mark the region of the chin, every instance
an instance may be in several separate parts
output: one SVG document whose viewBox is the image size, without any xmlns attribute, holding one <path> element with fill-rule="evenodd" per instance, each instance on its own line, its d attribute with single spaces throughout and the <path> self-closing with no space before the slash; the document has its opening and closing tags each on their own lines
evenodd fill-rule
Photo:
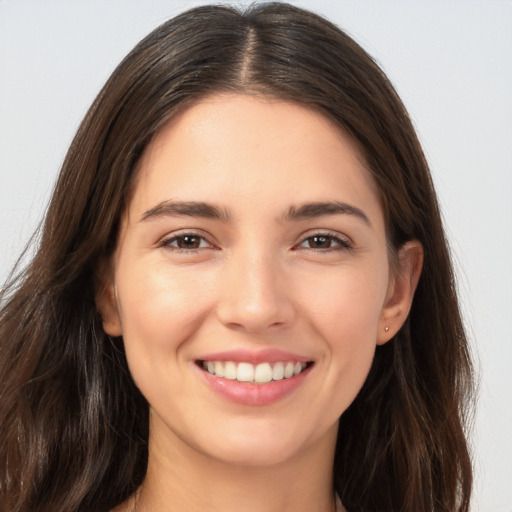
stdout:
<svg viewBox="0 0 512 512">
<path fill-rule="evenodd" d="M 235 466 L 256 467 L 272 466 L 281 464 L 291 460 L 304 450 L 304 446 L 292 444 L 283 445 L 283 443 L 273 442 L 260 442 L 262 443 L 249 442 L 242 446 L 228 441 L 225 445 L 215 447 L 215 450 L 210 450 L 206 455 L 222 463 Z"/>
<path fill-rule="evenodd" d="M 291 461 L 305 453 L 311 448 L 320 444 L 324 444 L 328 453 L 334 453 L 337 431 L 337 423 L 331 427 L 314 429 L 310 432 L 293 430 L 292 424 L 285 428 L 281 425 L 263 425 L 259 424 L 242 430 L 234 429 L 224 432 L 224 436 L 215 435 L 215 440 L 202 444 L 208 448 L 202 450 L 204 454 L 220 462 L 237 466 L 248 466 L 257 467 L 278 465 Z"/>
</svg>

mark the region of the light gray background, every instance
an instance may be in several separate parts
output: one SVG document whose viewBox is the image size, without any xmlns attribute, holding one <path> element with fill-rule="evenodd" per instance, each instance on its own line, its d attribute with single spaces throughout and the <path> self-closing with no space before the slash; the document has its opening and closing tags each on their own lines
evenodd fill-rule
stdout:
<svg viewBox="0 0 512 512">
<path fill-rule="evenodd" d="M 487 512 L 512 512 L 512 231 L 512 2 L 507 0 L 387 0 L 304 0 L 291 3 L 321 12 L 354 36 L 380 63 L 398 89 L 416 125 L 434 175 L 454 255 L 466 319 L 481 373 L 481 388 L 474 439 L 477 479 L 473 510 Z M 138 40 L 159 24 L 184 9 L 207 2 L 173 0 L 0 0 L 0 282 L 4 279 L 42 215 L 62 159 L 81 118 L 113 68 Z"/>
</svg>

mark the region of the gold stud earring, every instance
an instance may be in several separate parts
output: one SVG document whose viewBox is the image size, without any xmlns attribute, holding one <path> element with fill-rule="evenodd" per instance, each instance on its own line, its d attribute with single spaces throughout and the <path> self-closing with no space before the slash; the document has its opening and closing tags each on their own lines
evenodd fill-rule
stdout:
<svg viewBox="0 0 512 512">
<path fill-rule="evenodd" d="M 388 332 L 389 330 L 389 326 L 386 326 L 385 328 L 385 332 Z"/>
</svg>

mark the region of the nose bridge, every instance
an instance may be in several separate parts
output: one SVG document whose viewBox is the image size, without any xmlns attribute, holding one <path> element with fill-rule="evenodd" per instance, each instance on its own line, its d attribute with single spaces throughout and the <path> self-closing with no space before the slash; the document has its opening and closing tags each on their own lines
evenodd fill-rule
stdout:
<svg viewBox="0 0 512 512">
<path fill-rule="evenodd" d="M 282 326 L 290 323 L 293 317 L 293 307 L 284 285 L 284 275 L 280 258 L 267 248 L 257 247 L 247 245 L 234 251 L 225 269 L 222 298 L 219 305 L 219 317 L 224 324 L 238 327 L 253 332 L 271 327 Z"/>
</svg>

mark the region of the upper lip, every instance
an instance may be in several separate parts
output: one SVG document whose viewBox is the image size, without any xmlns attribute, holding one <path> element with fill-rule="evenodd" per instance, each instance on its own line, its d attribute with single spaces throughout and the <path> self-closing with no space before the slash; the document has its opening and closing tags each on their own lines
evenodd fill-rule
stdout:
<svg viewBox="0 0 512 512">
<path fill-rule="evenodd" d="M 305 363 L 311 362 L 311 359 L 294 353 L 273 348 L 256 350 L 238 349 L 205 354 L 198 358 L 201 361 L 222 361 L 245 362 L 256 364 L 267 362 L 271 363 L 276 362 L 289 362 L 289 361 Z"/>
</svg>

